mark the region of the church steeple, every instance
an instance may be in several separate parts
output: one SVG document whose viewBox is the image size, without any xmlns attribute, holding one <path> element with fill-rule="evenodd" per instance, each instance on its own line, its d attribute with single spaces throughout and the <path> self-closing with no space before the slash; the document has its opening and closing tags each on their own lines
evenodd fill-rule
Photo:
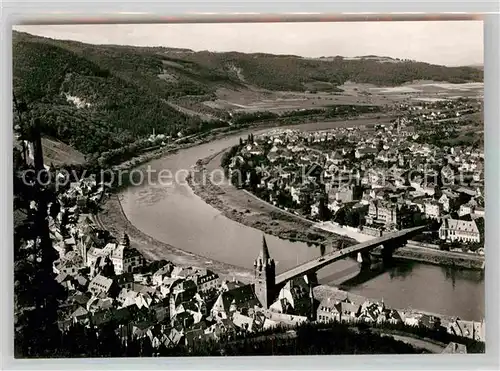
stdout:
<svg viewBox="0 0 500 371">
<path fill-rule="evenodd" d="M 129 236 L 125 233 L 124 234 L 120 244 L 125 248 L 129 248 L 130 246 L 130 240 Z"/>
<path fill-rule="evenodd" d="M 262 242 L 262 246 L 259 254 L 257 258 L 254 263 L 254 267 L 260 267 L 265 266 L 270 264 L 274 264 L 274 260 L 270 258 L 270 255 L 266 240 L 264 235 L 263 234 Z"/>
<path fill-rule="evenodd" d="M 267 262 L 270 258 L 269 250 L 267 244 L 267 242 L 264 235 L 263 234 L 262 241 L 262 248 L 259 256 L 262 260 L 263 262 Z"/>
<path fill-rule="evenodd" d="M 263 237 L 261 250 L 257 258 L 254 263 L 255 275 L 255 289 L 256 295 L 263 307 L 267 309 L 272 303 L 274 299 L 275 273 L 275 262 L 270 256 L 269 249 L 264 235 Z"/>
</svg>

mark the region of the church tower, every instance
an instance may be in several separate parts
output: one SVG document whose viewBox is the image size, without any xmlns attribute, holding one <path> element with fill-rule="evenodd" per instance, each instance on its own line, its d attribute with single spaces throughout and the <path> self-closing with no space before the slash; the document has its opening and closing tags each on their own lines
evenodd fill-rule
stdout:
<svg viewBox="0 0 500 371">
<path fill-rule="evenodd" d="M 267 309 L 273 303 L 275 294 L 275 264 L 274 260 L 270 258 L 270 256 L 265 236 L 263 236 L 261 252 L 254 263 L 255 275 L 255 293 L 262 306 Z"/>
<path fill-rule="evenodd" d="M 124 249 L 126 249 L 130 248 L 130 239 L 126 232 L 124 234 L 121 241 L 120 240 L 120 245 L 124 247 Z"/>
</svg>

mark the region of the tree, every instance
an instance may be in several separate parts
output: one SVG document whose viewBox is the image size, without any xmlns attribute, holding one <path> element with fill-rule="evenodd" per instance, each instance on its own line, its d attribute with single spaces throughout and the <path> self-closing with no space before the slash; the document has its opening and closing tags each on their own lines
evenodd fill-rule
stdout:
<svg viewBox="0 0 500 371">
<path fill-rule="evenodd" d="M 359 211 L 349 208 L 345 213 L 345 224 L 349 226 L 357 228 L 360 224 L 360 216 Z"/>
<path fill-rule="evenodd" d="M 312 200 L 310 193 L 311 192 L 306 191 L 305 192 L 301 192 L 301 209 L 304 215 L 310 215 L 311 212 Z"/>
<path fill-rule="evenodd" d="M 452 249 L 457 249 L 461 247 L 460 243 L 457 241 L 456 240 L 452 241 L 449 245 L 451 250 Z"/>
<path fill-rule="evenodd" d="M 240 170 L 238 169 L 233 169 L 232 173 L 231 174 L 231 184 L 236 187 L 239 188 L 241 188 L 243 183 L 242 182 L 242 175 Z"/>
<path fill-rule="evenodd" d="M 105 260 L 105 265 L 104 265 L 100 274 L 108 278 L 114 278 L 115 274 L 114 265 L 109 256 L 107 256 Z"/>
<path fill-rule="evenodd" d="M 319 199 L 318 211 L 318 215 L 319 219 L 323 221 L 331 219 L 331 212 L 328 207 L 325 194 L 322 194 Z"/>
<path fill-rule="evenodd" d="M 347 225 L 346 224 L 346 211 L 344 207 L 342 207 L 335 213 L 334 217 L 334 221 L 337 223 L 341 226 Z"/>
<path fill-rule="evenodd" d="M 450 244 L 445 241 L 441 241 L 439 245 L 440 246 L 440 250 L 447 251 L 451 250 L 450 249 Z"/>
<path fill-rule="evenodd" d="M 22 341 L 14 340 L 21 345 L 17 348 L 26 356 L 43 356 L 59 348 L 60 334 L 56 323 L 57 319 L 58 301 L 64 298 L 65 293 L 61 285 L 56 282 L 53 270 L 53 264 L 56 258 L 56 253 L 53 247 L 48 222 L 48 215 L 57 209 L 56 187 L 50 183 L 51 179 L 43 166 L 43 154 L 41 142 L 41 131 L 43 124 L 39 117 L 32 115 L 31 125 L 26 128 L 26 138 L 33 144 L 34 152 L 34 174 L 46 176 L 49 185 L 34 181 L 31 185 L 21 178 L 22 172 L 15 172 L 14 185 L 14 198 L 21 199 L 26 206 L 33 202 L 36 204 L 36 210 L 27 210 L 27 221 L 16 227 L 14 235 L 14 246 L 21 246 L 24 241 L 32 240 L 34 246 L 32 260 L 24 264 L 15 264 L 15 279 L 18 283 L 15 287 L 16 302 L 29 308 L 26 316 L 21 315 L 17 317 L 20 328 L 15 335 Z M 54 204 L 54 209 L 49 210 L 48 203 Z M 19 233 L 19 227 L 24 228 L 23 233 Z M 15 257 L 21 257 L 16 252 Z M 29 298 L 29 302 L 22 299 Z M 45 336 L 38 336 L 41 332 Z"/>
<path fill-rule="evenodd" d="M 249 181 L 249 185 L 252 190 L 255 190 L 260 183 L 260 177 L 257 173 L 255 168 L 252 168 L 250 171 Z"/>
<path fill-rule="evenodd" d="M 102 356 L 113 357 L 122 356 L 122 347 L 121 342 L 119 338 L 116 333 L 117 325 L 114 321 L 109 321 L 105 323 L 98 326 L 98 339 L 97 344 L 98 354 Z"/>
<path fill-rule="evenodd" d="M 382 151 L 384 146 L 384 142 L 381 140 L 379 140 L 377 146 L 377 150 L 378 152 Z"/>
<path fill-rule="evenodd" d="M 50 216 L 54 219 L 57 217 L 61 209 L 61 208 L 60 204 L 58 200 L 54 200 L 51 204 L 49 211 Z"/>
<path fill-rule="evenodd" d="M 13 150 L 13 163 L 14 169 L 20 169 L 25 166 L 25 163 L 23 158 L 22 153 L 19 149 L 14 147 Z"/>
<path fill-rule="evenodd" d="M 140 357 L 151 357 L 153 352 L 153 349 L 150 338 L 146 336 L 146 337 L 140 339 Z"/>
<path fill-rule="evenodd" d="M 430 221 L 429 228 L 431 231 L 438 231 L 441 225 L 441 222 L 439 220 L 435 219 L 431 219 Z"/>
<path fill-rule="evenodd" d="M 441 186 L 436 185 L 434 188 L 434 195 L 433 197 L 436 201 L 440 199 L 443 193 L 442 194 Z M 441 179 L 441 176 L 438 176 L 438 179 Z M 442 180 L 441 183 L 442 185 Z"/>
<path fill-rule="evenodd" d="M 277 201 L 278 205 L 289 208 L 292 207 L 293 203 L 293 201 L 292 197 L 289 192 L 283 191 L 279 191 L 277 195 Z"/>
</svg>

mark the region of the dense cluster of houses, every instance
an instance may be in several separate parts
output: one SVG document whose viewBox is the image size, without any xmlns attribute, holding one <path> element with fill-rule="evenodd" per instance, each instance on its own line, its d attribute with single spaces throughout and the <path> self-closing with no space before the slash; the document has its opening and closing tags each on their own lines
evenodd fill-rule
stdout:
<svg viewBox="0 0 500 371">
<path fill-rule="evenodd" d="M 148 338 L 153 346 L 175 347 L 181 343 L 190 346 L 203 341 L 225 339 L 247 332 L 257 332 L 281 325 L 294 325 L 307 321 L 327 322 L 332 320 L 353 322 L 378 323 L 387 321 L 391 323 L 403 322 L 409 325 L 432 324 L 435 319 L 428 316 L 411 314 L 388 308 L 384 304 L 347 296 L 340 298 L 333 296 L 322 301 L 318 306 L 307 276 L 296 278 L 289 281 L 264 304 L 262 298 L 268 295 L 258 288 L 268 289 L 267 276 L 258 275 L 273 267 L 274 261 L 270 258 L 265 238 L 261 252 L 255 263 L 256 283 L 250 284 L 229 280 L 223 280 L 215 273 L 203 268 L 181 267 L 166 261 L 148 263 L 125 235 L 118 241 L 104 231 L 98 228 L 82 206 L 66 207 L 68 200 L 76 199 L 83 194 L 92 197 L 102 189 L 87 181 L 74 185 L 62 196 L 65 200 L 59 216 L 51 220 L 52 239 L 60 258 L 54 262 L 54 271 L 57 275 L 56 280 L 66 289 L 68 296 L 59 309 L 59 326 L 62 331 L 67 330 L 77 323 L 89 327 L 100 327 L 111 322 L 117 326 L 115 333 L 124 342 L 131 338 Z M 457 321 L 447 325 L 451 333 L 483 340 L 483 324 L 461 321 Z M 264 278 L 263 284 L 259 279 Z"/>
<path fill-rule="evenodd" d="M 451 319 L 443 319 L 434 315 L 427 314 L 412 310 L 401 310 L 389 308 L 383 302 L 375 302 L 360 296 L 350 294 L 346 292 L 336 291 L 322 300 L 317 309 L 316 320 L 322 322 L 328 322 L 333 321 L 351 323 L 355 323 L 380 324 L 384 323 L 399 324 L 404 324 L 408 326 L 422 326 L 431 329 L 435 329 L 438 327 L 444 327 L 448 333 L 455 335 L 480 341 L 485 341 L 485 325 L 484 321 L 480 322 L 474 321 L 466 321 L 455 318 Z"/>
<path fill-rule="evenodd" d="M 281 325 L 291 326 L 307 321 L 317 320 L 322 322 L 334 319 L 341 321 L 399 321 L 403 317 L 400 313 L 377 303 L 329 299 L 317 306 L 311 286 L 306 276 L 290 280 L 263 305 L 259 287 L 268 288 L 257 283 L 258 274 L 272 262 L 268 255 L 267 245 L 264 238 L 262 251 L 256 261 L 256 283 L 248 284 L 233 280 L 223 280 L 218 274 L 202 268 L 177 266 L 167 261 L 147 262 L 137 249 L 133 247 L 127 235 L 118 240 L 96 226 L 90 215 L 85 213 L 84 203 L 76 204 L 77 199 L 94 197 L 103 190 L 90 180 L 74 183 L 61 197 L 61 212 L 54 218 L 50 217 L 50 225 L 54 246 L 60 255 L 53 266 L 57 282 L 64 287 L 68 297 L 59 307 L 59 328 L 65 331 L 78 324 L 91 328 L 99 328 L 111 322 L 116 326 L 115 333 L 124 343 L 131 338 L 148 338 L 153 346 L 175 347 L 180 344 L 191 346 L 198 342 L 230 338 L 246 332 L 257 332 Z M 459 323 L 452 331 L 463 331 L 464 325 Z M 477 333 L 476 328 L 472 327 L 472 333 Z"/>
<path fill-rule="evenodd" d="M 399 108 L 401 111 L 406 113 L 403 118 L 407 122 L 418 124 L 431 124 L 435 125 L 448 122 L 454 123 L 458 123 L 460 119 L 467 116 L 467 115 L 477 113 L 482 111 L 482 97 L 470 98 L 461 97 L 456 99 L 441 99 L 423 100 L 416 104 L 400 104 Z"/>
<path fill-rule="evenodd" d="M 277 206 L 313 219 L 322 218 L 322 208 L 328 207 L 330 218 L 338 222 L 337 216 L 353 212 L 358 215 L 355 219 L 344 220 L 340 223 L 355 227 L 366 226 L 367 233 L 380 233 L 413 226 L 435 220 L 441 223 L 439 238 L 448 242 L 471 243 L 482 243 L 481 232 L 476 220 L 484 217 L 484 153 L 481 149 L 469 147 L 440 147 L 415 141 L 418 136 L 415 127 L 404 117 L 390 124 L 371 127 L 342 128 L 313 132 L 293 130 L 274 130 L 241 142 L 238 153 L 233 157 L 228 169 L 231 175 L 242 171 L 246 172 L 244 187 L 250 187 L 260 196 Z"/>
<path fill-rule="evenodd" d="M 280 292 L 271 308 L 262 305 L 256 292 L 255 285 L 231 280 L 224 280 L 216 273 L 204 268 L 181 267 L 166 261 L 148 262 L 134 246 L 126 234 L 118 240 L 106 231 L 99 228 L 88 208 L 88 200 L 100 200 L 105 190 L 91 178 L 72 183 L 58 197 L 60 208 L 58 213 L 49 215 L 49 224 L 53 246 L 59 255 L 52 265 L 56 280 L 65 290 L 67 297 L 60 305 L 58 312 L 60 330 L 66 331 L 76 324 L 98 329 L 108 323 L 113 323 L 117 336 L 124 342 L 131 338 L 149 338 L 154 347 L 160 346 L 173 347 L 179 344 L 192 345 L 197 342 L 231 337 L 244 332 L 256 332 L 282 324 L 297 324 L 310 318 L 301 314 L 310 312 L 308 306 L 311 302 L 307 283 L 298 281 L 288 282 Z"/>
<path fill-rule="evenodd" d="M 66 291 L 67 297 L 58 309 L 58 325 L 65 332 L 77 323 L 92 329 L 113 322 L 115 334 L 124 342 L 131 338 L 149 338 L 153 346 L 175 347 L 180 344 L 191 345 L 201 341 L 225 339 L 247 332 L 257 332 L 281 325 L 294 325 L 306 321 L 331 321 L 377 323 L 387 322 L 435 326 L 436 317 L 387 308 L 384 304 L 351 297 L 327 297 L 317 306 L 308 276 L 292 279 L 274 292 L 268 287 L 274 281 L 274 262 L 269 256 L 264 238 L 261 253 L 255 263 L 255 282 L 250 284 L 222 278 L 216 273 L 204 268 L 178 266 L 166 261 L 148 262 L 125 234 L 119 239 L 99 227 L 89 208 L 105 197 L 105 189 L 91 177 L 70 184 L 58 197 L 60 207 L 57 213 L 50 213 L 49 225 L 53 246 L 59 255 L 52 266 L 57 281 Z M 475 220 L 484 216 L 482 176 L 483 153 L 470 148 L 436 148 L 407 141 L 414 134 L 411 128 L 399 122 L 368 133 L 358 128 L 341 128 L 329 131 L 305 132 L 290 130 L 276 130 L 242 143 L 239 153 L 232 160 L 229 170 L 233 171 L 251 158 L 255 170 L 259 168 L 258 188 L 267 190 L 270 201 L 279 206 L 285 195 L 290 209 L 310 203 L 310 218 L 321 213 L 321 203 L 336 215 L 345 208 L 359 212 L 368 230 L 395 229 L 415 222 L 419 217 L 442 220 L 439 237 L 449 241 L 480 242 L 480 232 Z M 435 170 L 444 166 L 442 158 L 448 158 L 447 164 L 473 174 L 468 185 L 445 187 L 427 183 L 425 178 L 404 179 L 403 175 L 409 168 L 422 172 L 429 167 Z M 455 320 L 445 324 L 450 333 L 484 341 L 484 324 Z M 450 217 L 451 212 L 458 213 L 459 218 Z"/>
</svg>

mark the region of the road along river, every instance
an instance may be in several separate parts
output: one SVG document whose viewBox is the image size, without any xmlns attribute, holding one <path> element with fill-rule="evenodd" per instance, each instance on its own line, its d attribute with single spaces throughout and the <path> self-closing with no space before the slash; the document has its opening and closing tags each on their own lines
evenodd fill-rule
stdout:
<svg viewBox="0 0 500 371">
<path fill-rule="evenodd" d="M 125 189 L 120 194 L 123 210 L 130 222 L 147 235 L 186 251 L 226 263 L 251 269 L 261 246 L 262 232 L 230 220 L 196 196 L 184 180 L 192 166 L 197 160 L 218 152 L 237 143 L 240 137 L 246 137 L 249 133 L 243 133 L 189 148 L 153 161 L 147 164 L 150 170 L 149 180 Z M 482 272 L 430 265 L 405 261 L 397 262 L 390 268 L 383 267 L 368 274 L 359 274 L 358 264 L 351 260 L 343 260 L 326 267 L 317 274 L 321 283 L 339 285 L 351 292 L 375 299 L 383 298 L 386 304 L 398 308 L 411 308 L 460 317 L 469 320 L 480 320 L 484 318 L 484 277 Z M 320 248 L 297 242 L 286 241 L 267 234 L 266 238 L 272 257 L 276 260 L 278 274 L 300 263 L 319 257 L 321 253 Z M 293 129 L 318 130 L 334 127 L 340 123 L 321 123 L 315 124 L 295 125 Z M 176 177 L 176 181 L 159 181 L 165 169 Z"/>
</svg>

